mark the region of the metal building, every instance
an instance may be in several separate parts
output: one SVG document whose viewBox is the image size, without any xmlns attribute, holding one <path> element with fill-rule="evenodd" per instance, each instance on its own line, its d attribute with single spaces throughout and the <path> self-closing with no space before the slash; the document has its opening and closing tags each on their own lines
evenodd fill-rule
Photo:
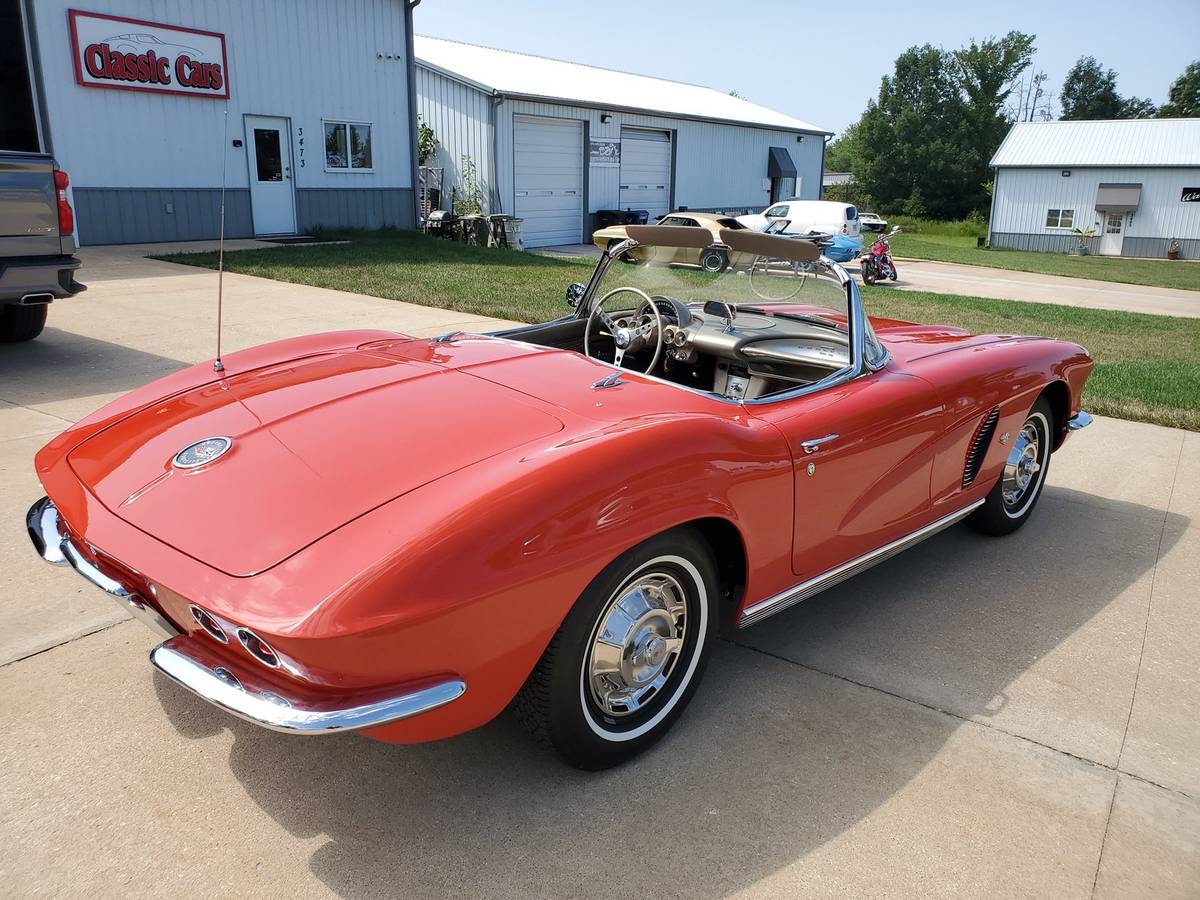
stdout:
<svg viewBox="0 0 1200 900">
<path fill-rule="evenodd" d="M 51 151 L 70 176 L 80 243 L 138 242 L 211 238 L 218 234 L 222 167 L 226 172 L 226 235 L 235 236 L 290 234 L 319 227 L 412 227 L 416 220 L 411 54 L 411 0 L 204 0 L 91 0 L 78 10 L 67 0 L 0 0 L 0 21 L 18 26 L 4 29 L 4 60 L 19 58 L 18 71 L 7 67 L 3 148 Z"/>
<path fill-rule="evenodd" d="M 1152 119 L 1105 121 L 1063 121 L 1015 124 L 991 161 L 996 173 L 989 236 L 991 246 L 1064 253 L 1074 249 L 1081 237 L 1073 231 L 1093 229 L 1096 236 L 1082 239 L 1089 252 L 1103 255 L 1164 258 L 1175 243 L 1182 259 L 1200 259 L 1200 119 Z"/>
<path fill-rule="evenodd" d="M 470 190 L 463 177 L 464 156 L 473 163 L 488 211 L 522 217 L 525 246 L 580 243 L 590 238 L 599 209 L 646 209 L 652 219 L 678 208 L 735 212 L 758 211 L 782 197 L 820 198 L 826 130 L 711 88 L 418 35 L 415 39 L 417 111 L 439 140 L 437 158 L 427 163 L 444 170 L 442 206 Z"/>
</svg>

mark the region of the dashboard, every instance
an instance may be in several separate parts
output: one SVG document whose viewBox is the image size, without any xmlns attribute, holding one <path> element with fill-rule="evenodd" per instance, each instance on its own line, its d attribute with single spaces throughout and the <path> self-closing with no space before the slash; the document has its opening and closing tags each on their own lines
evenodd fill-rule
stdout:
<svg viewBox="0 0 1200 900">
<path fill-rule="evenodd" d="M 786 312 L 769 314 L 754 308 L 737 309 L 715 302 L 690 307 L 670 298 L 654 297 L 663 320 L 663 358 L 659 365 L 665 378 L 690 370 L 691 380 L 712 381 L 709 390 L 731 399 L 755 399 L 820 380 L 849 365 L 849 336 L 835 324 L 818 317 Z"/>
</svg>

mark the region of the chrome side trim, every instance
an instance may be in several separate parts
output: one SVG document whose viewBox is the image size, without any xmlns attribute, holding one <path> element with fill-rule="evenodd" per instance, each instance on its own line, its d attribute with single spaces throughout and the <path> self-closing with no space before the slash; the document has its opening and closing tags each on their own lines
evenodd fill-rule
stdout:
<svg viewBox="0 0 1200 900">
<path fill-rule="evenodd" d="M 984 503 L 985 499 L 980 498 L 963 508 L 913 532 L 859 557 L 842 564 L 780 593 L 756 603 L 744 609 L 738 621 L 738 628 L 745 628 L 801 602 L 878 564 L 958 522 Z"/>
<path fill-rule="evenodd" d="M 27 527 L 35 548 L 43 559 L 57 565 L 70 565 L 78 574 L 113 598 L 119 605 L 154 631 L 169 638 L 181 633 L 166 618 L 123 585 L 105 574 L 83 556 L 71 540 L 61 532 L 57 508 L 47 496 L 33 504 L 27 516 Z"/>
<path fill-rule="evenodd" d="M 1068 431 L 1078 431 L 1092 424 L 1094 418 L 1082 410 L 1068 420 L 1067 427 Z"/>
<path fill-rule="evenodd" d="M 210 703 L 235 716 L 270 730 L 299 735 L 321 735 L 375 727 L 408 718 L 440 707 L 461 697 L 466 691 L 465 681 L 453 679 L 418 690 L 366 704 L 317 709 L 296 698 L 282 696 L 274 691 L 256 691 L 246 688 L 236 674 L 221 666 L 213 668 L 189 655 L 185 638 L 158 645 L 150 654 L 150 662 L 171 679 Z"/>
</svg>

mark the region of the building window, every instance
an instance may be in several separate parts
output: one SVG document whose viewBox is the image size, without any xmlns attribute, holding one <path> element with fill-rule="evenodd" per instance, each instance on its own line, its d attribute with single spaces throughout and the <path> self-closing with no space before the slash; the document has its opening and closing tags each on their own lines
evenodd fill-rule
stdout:
<svg viewBox="0 0 1200 900">
<path fill-rule="evenodd" d="M 1046 228 L 1073 228 L 1074 209 L 1054 209 L 1052 208 L 1047 210 L 1046 223 Z"/>
<path fill-rule="evenodd" d="M 343 172 L 368 172 L 373 170 L 372 125 L 367 123 L 324 120 L 326 171 Z"/>
</svg>

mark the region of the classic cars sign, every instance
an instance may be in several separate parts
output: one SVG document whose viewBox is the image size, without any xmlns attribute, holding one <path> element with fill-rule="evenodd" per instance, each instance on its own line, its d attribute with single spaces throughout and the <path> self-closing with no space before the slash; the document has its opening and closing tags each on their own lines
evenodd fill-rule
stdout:
<svg viewBox="0 0 1200 900">
<path fill-rule="evenodd" d="M 230 97 L 224 34 L 70 9 L 68 17 L 76 81 L 80 86 L 223 99 Z"/>
</svg>

